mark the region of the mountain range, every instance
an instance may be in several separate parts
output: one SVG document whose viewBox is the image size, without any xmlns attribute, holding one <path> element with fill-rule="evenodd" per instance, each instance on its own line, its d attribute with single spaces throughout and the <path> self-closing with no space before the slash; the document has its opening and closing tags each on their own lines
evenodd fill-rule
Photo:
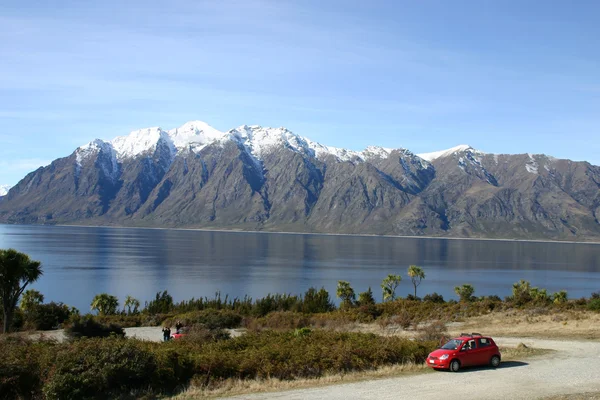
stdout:
<svg viewBox="0 0 600 400">
<path fill-rule="evenodd" d="M 555 158 L 541 154 L 488 154 L 464 145 L 435 153 L 415 154 L 404 148 L 394 149 L 372 146 L 360 152 L 321 145 L 286 129 L 244 125 L 223 133 L 200 121 L 193 121 L 168 131 L 157 128 L 142 129 L 109 141 L 98 139 L 78 148 L 72 153 L 30 173 L 0 198 L 0 223 L 67 224 L 202 228 L 304 232 L 530 239 L 600 240 L 600 167 L 588 163 Z"/>
</svg>

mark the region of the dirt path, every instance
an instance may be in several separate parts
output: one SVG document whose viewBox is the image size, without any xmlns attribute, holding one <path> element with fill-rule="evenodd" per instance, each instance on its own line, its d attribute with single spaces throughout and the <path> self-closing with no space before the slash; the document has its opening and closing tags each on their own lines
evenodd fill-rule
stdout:
<svg viewBox="0 0 600 400">
<path fill-rule="evenodd" d="M 499 346 L 514 347 L 522 342 L 531 347 L 556 350 L 555 352 L 523 361 L 504 362 L 499 369 L 481 368 L 466 369 L 456 373 L 444 372 L 360 382 L 281 392 L 253 394 L 231 397 L 233 399 L 373 399 L 428 399 L 441 398 L 445 400 L 484 399 L 539 399 L 559 395 L 600 392 L 600 342 L 544 340 L 527 338 L 495 338 Z"/>
</svg>

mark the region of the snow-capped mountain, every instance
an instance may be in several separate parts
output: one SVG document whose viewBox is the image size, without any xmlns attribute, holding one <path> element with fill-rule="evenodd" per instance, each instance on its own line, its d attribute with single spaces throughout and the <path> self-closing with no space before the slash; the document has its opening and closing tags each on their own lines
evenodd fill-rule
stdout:
<svg viewBox="0 0 600 400">
<path fill-rule="evenodd" d="M 125 136 L 120 136 L 108 141 L 97 139 L 77 149 L 76 152 L 81 159 L 98 151 L 100 146 L 107 146 L 111 147 L 117 160 L 127 159 L 154 152 L 158 143 L 162 141 L 171 149 L 173 157 L 183 151 L 199 152 L 208 145 L 223 145 L 229 142 L 245 147 L 256 159 L 260 160 L 264 154 L 272 149 L 283 147 L 305 155 L 320 158 L 331 155 L 341 161 L 349 161 L 355 159 L 363 161 L 372 157 L 386 158 L 394 149 L 375 146 L 370 146 L 361 152 L 322 145 L 307 138 L 298 135 L 285 128 L 269 128 L 256 125 L 244 125 L 225 132 L 220 131 L 201 121 L 191 121 L 178 128 L 166 131 L 158 127 L 136 130 Z"/>
<path fill-rule="evenodd" d="M 6 195 L 12 186 L 10 185 L 0 185 L 0 197 Z"/>
<path fill-rule="evenodd" d="M 417 155 L 404 148 L 395 149 L 372 146 L 360 151 L 327 146 L 298 135 L 287 129 L 245 125 L 222 132 L 201 121 L 191 121 L 176 129 L 146 128 L 109 140 L 97 139 L 76 149 L 73 153 L 27 175 L 0 202 L 0 223 L 66 223 L 322 232 L 421 235 L 574 239 L 600 238 L 600 167 L 536 154 L 489 154 L 463 144 L 450 149 Z"/>
</svg>

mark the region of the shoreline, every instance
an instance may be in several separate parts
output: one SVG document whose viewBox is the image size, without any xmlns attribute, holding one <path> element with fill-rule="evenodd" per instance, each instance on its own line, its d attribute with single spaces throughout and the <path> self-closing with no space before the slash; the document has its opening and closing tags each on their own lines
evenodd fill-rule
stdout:
<svg viewBox="0 0 600 400">
<path fill-rule="evenodd" d="M 281 234 L 290 235 L 340 236 L 353 237 L 397 238 L 395 239 L 428 239 L 451 240 L 486 241 L 522 243 L 540 243 L 563 244 L 577 244 L 600 245 L 600 241 L 576 241 L 541 239 L 525 239 L 491 238 L 457 237 L 433 236 L 390 235 L 388 234 L 369 234 L 365 233 L 361 234 L 341 233 L 303 232 L 252 230 L 236 229 L 198 228 L 168 227 L 146 227 L 134 226 L 112 225 L 89 225 L 67 224 L 4 224 L 0 223 L 0 225 L 15 226 L 47 226 L 66 227 L 89 228 L 103 228 L 126 229 L 151 230 L 193 231 L 202 232 L 237 233 Z"/>
</svg>

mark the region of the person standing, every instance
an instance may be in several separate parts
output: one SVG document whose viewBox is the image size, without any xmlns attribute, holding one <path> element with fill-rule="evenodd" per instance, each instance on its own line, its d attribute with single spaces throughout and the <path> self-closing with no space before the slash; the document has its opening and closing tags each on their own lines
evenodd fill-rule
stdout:
<svg viewBox="0 0 600 400">
<path fill-rule="evenodd" d="M 163 339 L 165 342 L 169 340 L 170 338 L 171 332 L 169 327 L 163 327 L 162 331 L 163 333 Z"/>
</svg>

